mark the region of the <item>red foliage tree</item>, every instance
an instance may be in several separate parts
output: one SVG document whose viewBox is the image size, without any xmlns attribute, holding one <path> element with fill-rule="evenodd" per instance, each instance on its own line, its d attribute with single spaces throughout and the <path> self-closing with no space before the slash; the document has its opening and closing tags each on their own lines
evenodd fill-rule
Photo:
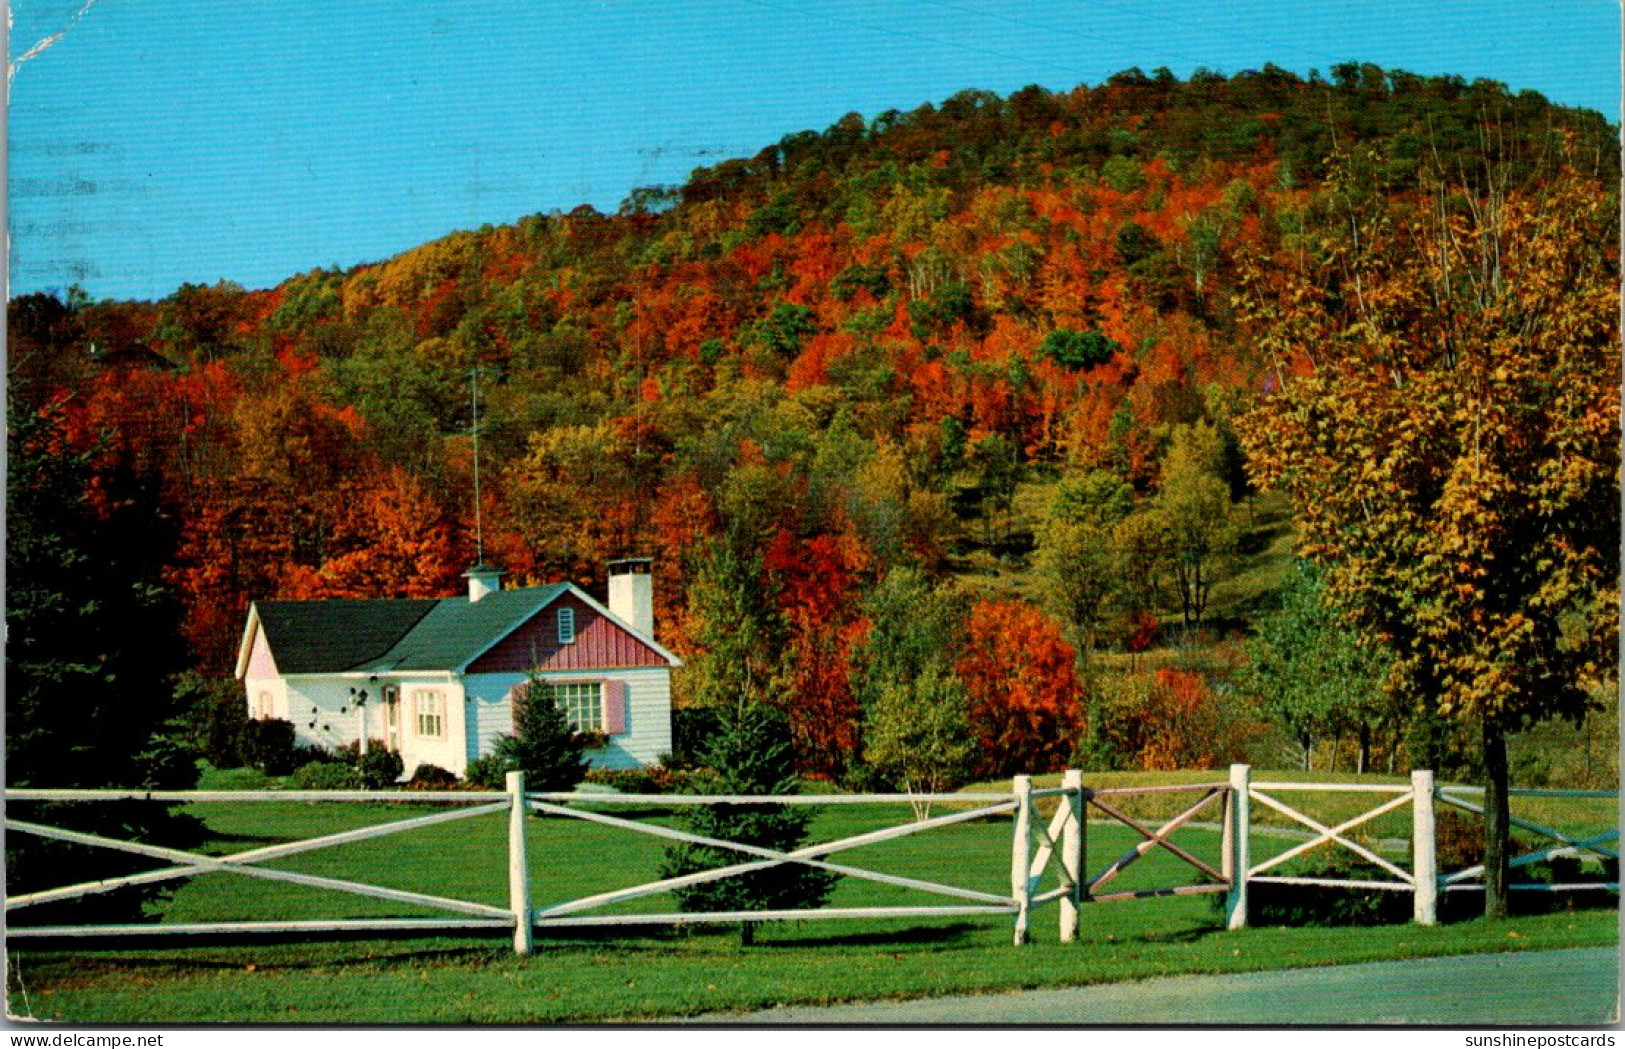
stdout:
<svg viewBox="0 0 1625 1049">
<path fill-rule="evenodd" d="M 855 551 L 834 537 L 823 534 L 805 542 L 782 528 L 769 544 L 762 561 L 781 610 L 792 630 L 787 659 L 792 677 L 785 702 L 798 762 L 803 771 L 824 775 L 837 775 L 857 748 L 860 736 L 861 712 L 851 690 L 848 672 L 852 645 L 860 630 L 855 627 Z"/>
<path fill-rule="evenodd" d="M 1075 668 L 1075 650 L 1063 640 L 1058 625 L 1034 607 L 1020 602 L 984 600 L 975 605 L 967 625 L 966 645 L 956 667 L 972 698 L 970 720 L 981 741 L 978 773 L 989 776 L 1062 770 L 1070 757 L 1081 725 L 1081 690 Z"/>
</svg>

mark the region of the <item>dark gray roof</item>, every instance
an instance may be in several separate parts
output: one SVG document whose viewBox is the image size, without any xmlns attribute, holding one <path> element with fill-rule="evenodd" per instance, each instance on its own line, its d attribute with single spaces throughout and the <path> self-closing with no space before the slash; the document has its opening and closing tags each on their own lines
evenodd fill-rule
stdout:
<svg viewBox="0 0 1625 1049">
<path fill-rule="evenodd" d="M 315 601 L 260 601 L 254 605 L 281 674 L 321 673 L 349 670 L 385 654 L 440 602 L 436 599 L 361 600 L 338 599 Z"/>
<path fill-rule="evenodd" d="M 358 671 L 456 670 L 510 633 L 529 617 L 568 589 L 565 583 L 550 586 L 494 591 L 475 603 L 465 596 L 441 599 L 278 601 L 257 602 L 255 606 L 279 671 L 284 674 L 328 673 Z"/>
</svg>

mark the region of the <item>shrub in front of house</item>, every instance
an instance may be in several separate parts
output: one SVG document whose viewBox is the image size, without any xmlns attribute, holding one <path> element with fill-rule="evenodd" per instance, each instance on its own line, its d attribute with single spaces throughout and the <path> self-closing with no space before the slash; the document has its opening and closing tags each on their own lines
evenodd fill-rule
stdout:
<svg viewBox="0 0 1625 1049">
<path fill-rule="evenodd" d="M 424 762 L 415 768 L 407 787 L 412 790 L 445 790 L 455 787 L 458 781 L 456 775 L 439 766 Z"/>
<path fill-rule="evenodd" d="M 351 790 L 362 789 L 364 785 L 359 771 L 347 764 L 335 761 L 316 761 L 303 765 L 293 773 L 289 780 L 289 787 L 302 790 Z"/>
<path fill-rule="evenodd" d="M 296 747 L 294 727 L 291 722 L 283 719 L 249 720 L 243 729 L 239 746 L 239 754 L 244 763 L 269 775 L 282 776 L 290 774 L 300 763 L 300 748 Z"/>
<path fill-rule="evenodd" d="M 399 752 L 388 748 L 381 740 L 369 740 L 369 750 L 362 756 L 358 743 L 349 744 L 339 750 L 341 758 L 358 772 L 366 789 L 378 790 L 394 786 L 404 773 L 404 764 Z"/>
<path fill-rule="evenodd" d="M 404 772 L 404 763 L 398 751 L 385 748 L 370 749 L 365 756 L 358 757 L 356 768 L 368 789 L 383 789 L 395 785 Z"/>
<path fill-rule="evenodd" d="M 495 753 L 491 753 L 475 759 L 468 764 L 464 779 L 468 785 L 490 790 L 506 790 L 506 776 L 509 771 L 517 771 L 517 765 L 510 756 Z"/>
<path fill-rule="evenodd" d="M 703 786 L 699 781 L 713 777 L 713 773 L 657 765 L 628 769 L 593 768 L 588 770 L 585 777 L 586 782 L 612 788 L 618 792 L 628 794 L 678 794 L 699 792 L 695 788 Z"/>
<path fill-rule="evenodd" d="M 575 731 L 549 683 L 533 678 L 514 703 L 513 721 L 516 733 L 496 737 L 493 753 L 525 773 L 527 791 L 569 791 L 582 780 L 589 764 L 583 756 L 584 744 L 582 734 Z"/>
</svg>

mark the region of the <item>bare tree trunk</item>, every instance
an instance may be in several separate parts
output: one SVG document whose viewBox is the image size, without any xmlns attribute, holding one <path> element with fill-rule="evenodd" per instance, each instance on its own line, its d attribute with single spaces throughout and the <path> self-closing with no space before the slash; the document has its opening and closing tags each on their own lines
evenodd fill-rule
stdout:
<svg viewBox="0 0 1625 1049">
<path fill-rule="evenodd" d="M 1483 756 L 1485 771 L 1484 878 L 1485 892 L 1485 918 L 1504 919 L 1508 912 L 1509 853 L 1508 846 L 1510 823 L 1508 788 L 1509 772 L 1504 729 L 1491 717 L 1483 721 Z"/>
<path fill-rule="evenodd" d="M 1362 774 L 1368 771 L 1370 763 L 1371 749 L 1371 731 L 1369 725 L 1362 723 L 1358 728 L 1358 745 L 1357 772 Z"/>
</svg>

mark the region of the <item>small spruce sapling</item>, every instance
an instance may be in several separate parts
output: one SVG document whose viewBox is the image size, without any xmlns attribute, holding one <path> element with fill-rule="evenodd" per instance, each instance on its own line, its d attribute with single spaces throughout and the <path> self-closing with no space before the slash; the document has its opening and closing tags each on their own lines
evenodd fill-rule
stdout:
<svg viewBox="0 0 1625 1049">
<path fill-rule="evenodd" d="M 764 795 L 796 793 L 800 784 L 794 772 L 788 724 L 781 714 L 759 703 L 743 703 L 727 709 L 705 758 L 714 775 L 703 789 L 717 794 Z M 680 910 L 687 912 L 744 911 L 817 908 L 827 897 L 838 878 L 832 872 L 788 863 L 673 890 Z M 684 829 L 694 834 L 784 852 L 792 851 L 805 840 L 812 813 L 778 804 L 726 805 L 693 806 L 683 820 Z M 681 843 L 668 848 L 661 866 L 661 878 L 673 878 L 749 860 L 749 856 L 716 847 Z M 754 943 L 754 922 L 741 924 L 741 945 Z"/>
<path fill-rule="evenodd" d="M 496 737 L 493 755 L 505 770 L 524 771 L 528 789 L 540 791 L 571 790 L 582 780 L 589 765 L 583 755 L 585 743 L 558 702 L 556 689 L 548 682 L 532 677 L 525 688 L 516 695 L 513 715 L 515 734 Z"/>
</svg>

